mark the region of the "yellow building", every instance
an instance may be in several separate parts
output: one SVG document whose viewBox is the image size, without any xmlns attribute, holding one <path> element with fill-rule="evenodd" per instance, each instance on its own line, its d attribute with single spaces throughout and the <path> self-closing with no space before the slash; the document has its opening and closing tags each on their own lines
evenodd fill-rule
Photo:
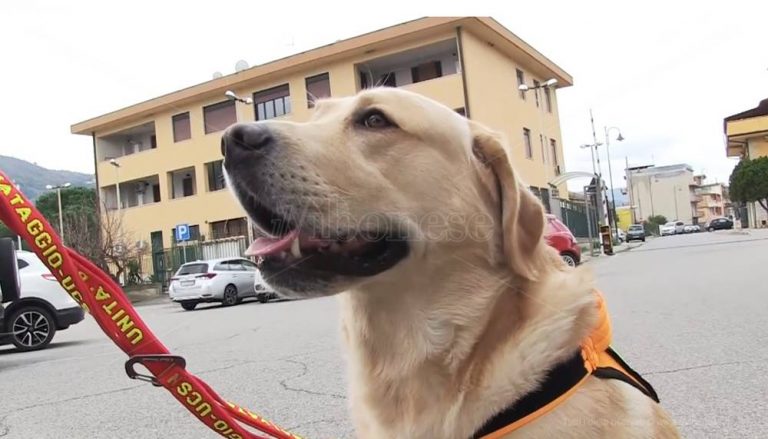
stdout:
<svg viewBox="0 0 768 439">
<path fill-rule="evenodd" d="M 726 153 L 728 157 L 748 158 L 753 159 L 768 156 L 768 99 L 764 99 L 755 108 L 724 118 L 724 128 L 726 139 Z M 751 227 L 768 227 L 768 213 L 757 203 L 747 203 L 742 212 L 747 217 L 746 226 Z"/>
<path fill-rule="evenodd" d="M 174 245 L 174 230 L 178 224 L 188 224 L 194 241 L 251 235 L 245 215 L 225 188 L 221 169 L 220 134 L 231 123 L 279 117 L 297 121 L 307 120 L 313 111 L 312 97 L 353 95 L 361 89 L 378 85 L 401 87 L 435 99 L 472 118 L 504 132 L 516 152 L 512 158 L 522 178 L 545 200 L 554 195 L 548 182 L 564 171 L 556 88 L 572 86 L 572 76 L 490 17 L 445 17 L 417 19 L 237 72 L 74 124 L 71 133 L 93 136 L 98 193 L 106 209 L 119 209 L 123 223 L 139 243 L 151 245 L 153 254 Z M 520 91 L 518 85 L 541 86 L 554 78 L 556 86 Z M 252 103 L 226 98 L 227 91 L 252 99 Z"/>
</svg>

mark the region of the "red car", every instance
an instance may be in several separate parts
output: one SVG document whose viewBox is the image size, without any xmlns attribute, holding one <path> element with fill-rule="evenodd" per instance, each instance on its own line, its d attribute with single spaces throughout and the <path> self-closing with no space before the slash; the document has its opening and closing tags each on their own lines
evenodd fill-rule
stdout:
<svg viewBox="0 0 768 439">
<path fill-rule="evenodd" d="M 581 258 L 581 249 L 573 235 L 566 225 L 561 222 L 556 216 L 547 213 L 546 217 L 547 221 L 545 232 L 545 238 L 548 244 L 557 250 L 563 259 L 565 263 L 571 266 L 575 266 L 579 265 Z"/>
</svg>

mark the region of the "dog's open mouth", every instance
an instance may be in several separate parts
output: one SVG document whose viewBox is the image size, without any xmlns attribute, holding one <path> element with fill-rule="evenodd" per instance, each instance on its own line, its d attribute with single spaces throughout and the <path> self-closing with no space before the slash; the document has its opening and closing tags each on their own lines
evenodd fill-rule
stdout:
<svg viewBox="0 0 768 439">
<path fill-rule="evenodd" d="M 280 270 L 320 272 L 345 276 L 374 276 L 394 266 L 408 254 L 409 246 L 404 238 L 393 233 L 381 231 L 358 231 L 340 232 L 330 236 L 325 236 L 303 229 L 265 206 L 252 197 L 248 197 L 244 204 L 249 214 L 259 227 L 272 236 L 257 238 L 246 251 L 246 255 L 259 257 L 262 268 L 272 271 Z"/>
</svg>

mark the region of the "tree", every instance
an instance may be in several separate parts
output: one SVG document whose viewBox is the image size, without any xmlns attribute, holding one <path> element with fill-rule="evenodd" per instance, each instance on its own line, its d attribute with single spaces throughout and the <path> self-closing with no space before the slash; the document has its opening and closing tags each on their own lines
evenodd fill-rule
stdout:
<svg viewBox="0 0 768 439">
<path fill-rule="evenodd" d="M 141 279 L 141 260 L 146 251 L 136 246 L 131 234 L 124 227 L 121 214 L 104 206 L 101 210 L 103 214 L 99 216 L 95 189 L 78 187 L 73 187 L 61 190 L 65 245 L 73 249 L 113 276 L 117 280 L 124 279 L 126 283 L 138 283 Z M 39 197 L 35 205 L 54 228 L 59 230 L 59 221 L 58 200 L 56 192 L 49 192 Z"/>
<path fill-rule="evenodd" d="M 667 223 L 667 218 L 662 215 L 651 215 L 643 224 L 646 235 L 647 234 L 657 235 L 659 231 L 659 226 Z"/>
<path fill-rule="evenodd" d="M 729 186 L 730 196 L 732 200 L 744 203 L 749 202 L 758 202 L 762 208 L 768 212 L 768 156 L 755 159 L 742 159 L 735 167 L 730 177 Z"/>
</svg>

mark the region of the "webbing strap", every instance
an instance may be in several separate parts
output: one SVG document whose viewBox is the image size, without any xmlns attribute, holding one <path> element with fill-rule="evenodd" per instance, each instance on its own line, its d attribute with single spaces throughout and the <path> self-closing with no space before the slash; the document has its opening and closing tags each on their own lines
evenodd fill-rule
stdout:
<svg viewBox="0 0 768 439">
<path fill-rule="evenodd" d="M 26 241 L 63 287 L 78 304 L 92 316 L 107 336 L 130 357 L 125 367 L 129 377 L 148 381 L 165 388 L 188 410 L 202 422 L 221 436 L 230 439 L 256 439 L 265 437 L 245 429 L 238 421 L 278 439 L 301 439 L 248 410 L 224 400 L 204 382 L 186 370 L 184 358 L 170 354 L 168 350 L 156 337 L 142 320 L 119 286 L 108 275 L 75 251 L 64 246 L 52 227 L 29 200 L 13 185 L 4 173 L 0 170 L 0 220 Z M 135 364 L 142 364 L 153 376 L 146 376 L 134 371 Z"/>
</svg>

